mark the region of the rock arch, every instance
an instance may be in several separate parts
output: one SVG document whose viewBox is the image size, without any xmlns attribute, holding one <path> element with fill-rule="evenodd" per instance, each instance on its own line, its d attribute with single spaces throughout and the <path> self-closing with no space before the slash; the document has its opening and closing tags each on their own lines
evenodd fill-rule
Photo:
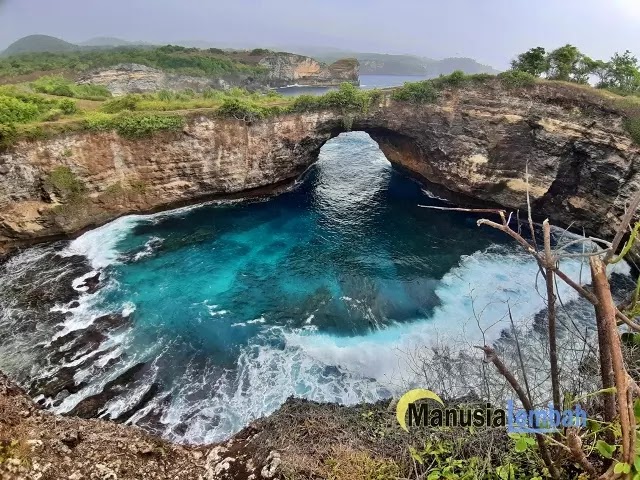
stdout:
<svg viewBox="0 0 640 480">
<path fill-rule="evenodd" d="M 369 133 L 392 163 L 469 201 L 489 202 L 513 209 L 525 207 L 525 167 L 530 171 L 530 190 L 536 212 L 566 226 L 572 222 L 600 235 L 609 235 L 607 220 L 620 215 L 629 196 L 639 187 L 640 148 L 626 135 L 621 114 L 601 103 L 585 98 L 579 89 L 542 84 L 523 94 L 488 86 L 445 92 L 436 104 L 418 105 L 392 101 L 387 95 L 368 113 L 355 116 L 352 129 Z M 223 195 L 245 195 L 295 179 L 315 161 L 324 142 L 346 130 L 343 114 L 329 111 L 282 115 L 250 124 L 235 120 L 193 115 L 181 132 L 170 132 L 133 140 L 120 137 L 115 133 L 73 133 L 36 141 L 22 141 L 0 155 L 0 248 L 73 234 L 127 213 L 155 211 Z M 86 188 L 82 203 L 59 208 L 56 192 L 48 190 L 46 181 L 51 172 L 60 167 L 69 169 Z"/>
</svg>

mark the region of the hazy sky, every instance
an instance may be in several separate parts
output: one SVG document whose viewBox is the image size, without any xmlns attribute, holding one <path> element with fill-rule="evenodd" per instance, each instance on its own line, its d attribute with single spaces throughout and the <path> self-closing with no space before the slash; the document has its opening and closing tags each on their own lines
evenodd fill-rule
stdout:
<svg viewBox="0 0 640 480">
<path fill-rule="evenodd" d="M 126 39 L 163 43 L 191 40 L 213 41 L 223 46 L 328 46 L 365 51 L 415 54 L 437 58 L 452 56 L 467 56 L 503 69 L 516 54 L 533 46 L 555 47 L 571 42 L 593 58 L 609 58 L 613 52 L 629 49 L 640 56 L 640 0 L 237 0 L 24 0 L 0 0 L 0 48 L 23 36 L 36 33 L 53 35 L 72 42 L 79 42 L 97 36 L 114 36 Z"/>
</svg>

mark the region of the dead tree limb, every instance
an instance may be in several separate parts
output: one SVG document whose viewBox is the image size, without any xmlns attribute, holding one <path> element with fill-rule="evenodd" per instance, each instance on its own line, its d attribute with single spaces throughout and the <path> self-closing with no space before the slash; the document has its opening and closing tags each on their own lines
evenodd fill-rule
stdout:
<svg viewBox="0 0 640 480">
<path fill-rule="evenodd" d="M 610 286 L 606 274 L 606 265 L 602 259 L 595 257 L 590 257 L 590 263 L 594 292 L 598 299 L 599 303 L 596 313 L 598 317 L 598 324 L 605 328 L 605 339 L 611 354 L 611 363 L 616 390 L 619 417 L 622 435 L 622 455 L 620 461 L 632 465 L 635 452 L 635 418 L 633 410 L 632 392 L 629 387 L 628 374 L 624 365 L 620 337 L 616 321 L 616 308 L 611 295 Z"/>
<path fill-rule="evenodd" d="M 495 351 L 492 347 L 486 345 L 482 347 L 479 346 L 475 347 L 483 351 L 485 355 L 485 361 L 489 363 L 493 363 L 497 370 L 508 382 L 518 397 L 524 408 L 528 411 L 533 411 L 533 406 L 525 392 L 515 377 L 500 359 Z M 555 479 L 560 478 L 558 471 L 550 456 L 546 441 L 542 434 L 537 433 L 535 434 L 541 456 L 551 475 Z"/>
<path fill-rule="evenodd" d="M 571 453 L 574 458 L 588 474 L 592 478 L 597 478 L 597 473 L 595 468 L 587 458 L 582 448 L 582 442 L 579 436 L 578 436 L 576 428 L 572 427 L 567 429 L 566 433 L 568 446 Z"/>
<path fill-rule="evenodd" d="M 552 388 L 552 395 L 555 408 L 560 409 L 560 393 L 557 348 L 556 317 L 556 297 L 554 287 L 554 271 L 556 264 L 556 260 L 551 249 L 551 238 L 549 220 L 543 221 L 543 236 L 545 260 L 545 277 L 547 292 L 548 333 L 550 360 L 550 368 Z"/>
<path fill-rule="evenodd" d="M 630 204 L 622 218 L 612 242 L 611 250 L 607 254 L 605 258 L 605 262 L 610 262 L 616 253 L 629 226 L 640 204 L 640 189 L 634 196 L 631 201 Z"/>
</svg>

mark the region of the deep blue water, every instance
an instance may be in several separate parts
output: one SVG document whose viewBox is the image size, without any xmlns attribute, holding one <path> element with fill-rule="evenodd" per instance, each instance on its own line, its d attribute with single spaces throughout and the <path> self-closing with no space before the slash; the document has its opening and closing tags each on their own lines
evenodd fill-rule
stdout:
<svg viewBox="0 0 640 480">
<path fill-rule="evenodd" d="M 419 205 L 444 205 L 390 165 L 374 142 L 363 132 L 342 135 L 324 145 L 319 160 L 293 190 L 268 199 L 216 203 L 152 215 L 124 217 L 75 239 L 63 252 L 87 255 L 96 269 L 102 269 L 105 286 L 96 294 L 83 296 L 79 307 L 70 308 L 64 331 L 84 327 L 100 314 L 117 311 L 130 315 L 132 327 L 108 340 L 118 350 L 100 361 L 104 368 L 88 378 L 89 386 L 65 399 L 55 410 L 65 412 L 133 363 L 145 361 L 153 365 L 147 378 L 135 391 L 124 392 L 107 406 L 113 416 L 138 400 L 152 382 L 161 386 L 151 403 L 129 421 L 144 426 L 146 412 L 162 405 L 161 423 L 165 437 L 194 442 L 220 440 L 244 427 L 250 420 L 272 412 L 290 395 L 346 403 L 376 400 L 400 393 L 410 384 L 420 384 L 420 376 L 406 367 L 404 358 L 412 351 L 428 349 L 436 340 L 454 348 L 469 346 L 482 338 L 473 315 L 474 308 L 483 308 L 482 324 L 489 338 L 497 338 L 504 323 L 508 299 L 515 318 L 530 318 L 545 305 L 542 297 L 530 294 L 537 269 L 531 259 L 497 232 L 476 226 L 476 215 L 423 209 Z M 125 359 L 110 365 L 107 360 L 123 353 Z M 578 266 L 570 264 L 565 270 L 576 273 Z M 4 359 L 0 369 L 12 363 Z M 563 300 L 572 296 L 563 290 Z"/>
</svg>

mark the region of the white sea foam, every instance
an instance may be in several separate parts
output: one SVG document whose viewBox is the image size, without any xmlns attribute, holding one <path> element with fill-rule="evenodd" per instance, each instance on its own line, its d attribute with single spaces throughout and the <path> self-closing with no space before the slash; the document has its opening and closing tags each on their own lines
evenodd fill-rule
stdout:
<svg viewBox="0 0 640 480">
<path fill-rule="evenodd" d="M 538 267 L 529 255 L 507 247 L 492 247 L 487 250 L 461 258 L 459 265 L 445 275 L 436 291 L 441 303 L 429 318 L 411 323 L 396 323 L 389 327 L 356 337 L 335 336 L 306 328 L 294 331 L 273 327 L 268 331 L 284 340 L 284 348 L 267 341 L 246 348 L 240 356 L 235 370 L 214 381 L 201 372 L 187 374 L 192 381 L 172 393 L 174 398 L 162 420 L 167 426 L 167 436 L 179 441 L 198 442 L 219 441 L 242 428 L 253 419 L 272 413 L 291 395 L 304 397 L 312 400 L 338 402 L 345 404 L 377 400 L 401 393 L 408 385 L 419 384 L 421 378 L 407 368 L 407 354 L 418 349 L 427 350 L 436 343 L 450 345 L 452 353 L 484 340 L 495 341 L 508 324 L 507 301 L 516 321 L 530 321 L 534 315 L 545 307 L 544 297 L 532 293 Z M 568 275 L 577 280 L 580 271 L 579 261 L 565 261 L 562 266 Z M 577 297 L 571 288 L 559 283 L 558 295 L 565 303 Z M 189 400 L 190 394 L 201 388 L 215 392 L 197 401 Z M 172 428 L 183 422 L 189 417 L 187 432 L 178 436 Z M 474 308 L 480 317 L 480 326 L 486 330 L 484 339 L 474 317 Z M 589 281 L 588 274 L 583 271 L 583 281 Z M 618 269 L 624 273 L 625 265 Z"/>
<path fill-rule="evenodd" d="M 153 236 L 144 244 L 144 249 L 134 255 L 134 261 L 138 261 L 144 258 L 152 256 L 157 248 L 162 244 L 163 240 L 162 238 Z"/>
<path fill-rule="evenodd" d="M 128 301 L 130 302 L 125 302 L 124 307 L 123 305 L 122 316 L 125 317 L 129 317 L 136 309 L 136 305 L 132 302 Z"/>
<path fill-rule="evenodd" d="M 439 196 L 434 193 L 423 187 L 421 190 L 422 193 L 428 197 L 434 199 L 447 203 L 451 202 L 447 199 Z"/>
<path fill-rule="evenodd" d="M 184 382 L 178 382 L 171 393 L 171 401 L 161 420 L 166 426 L 166 435 L 180 441 L 205 442 L 220 440 L 244 427 L 250 420 L 272 413 L 291 395 L 317 400 L 350 404 L 363 401 L 375 401 L 403 391 L 407 384 L 419 381 L 406 365 L 407 352 L 428 348 L 437 342 L 451 346 L 454 351 L 482 341 L 493 342 L 508 324 L 507 300 L 516 321 L 528 321 L 545 306 L 544 298 L 532 292 L 538 268 L 531 257 L 514 248 L 496 246 L 460 259 L 459 264 L 443 277 L 435 291 L 441 303 L 429 317 L 409 323 L 399 323 L 355 337 L 336 336 L 324 333 L 311 323 L 314 314 L 307 315 L 304 327 L 294 331 L 273 327 L 260 334 L 270 338 L 259 338 L 241 352 L 236 367 L 220 376 L 220 371 L 204 371 L 196 366 L 187 368 Z M 156 219 L 162 215 L 177 215 L 185 209 L 148 216 L 124 217 L 83 235 L 69 244 L 63 255 L 83 254 L 87 256 L 96 271 L 118 260 L 118 244 L 138 222 Z M 149 351 L 127 358 L 126 363 L 91 382 L 88 387 L 66 398 L 55 410 L 68 413 L 81 399 L 100 391 L 106 383 L 136 361 L 157 357 L 160 351 Z M 79 306 L 72 309 L 73 315 L 66 318 L 58 336 L 89 325 L 99 312 L 99 295 L 81 295 Z M 131 333 L 124 332 L 111 337 L 100 349 L 116 348 L 95 362 L 94 367 L 100 367 L 127 351 Z M 144 394 L 149 384 L 138 386 L 109 404 L 109 413 L 116 414 L 125 410 Z M 563 262 L 563 270 L 576 280 L 581 273 L 583 283 L 588 282 L 588 268 L 581 269 L 577 260 Z M 559 282 L 559 295 L 565 303 L 577 296 L 570 288 Z M 205 304 L 213 317 L 229 313 L 219 306 Z M 133 303 L 127 302 L 121 306 L 123 315 L 128 316 L 136 309 Z M 484 339 L 474 317 L 474 308 L 481 312 L 480 327 L 487 330 Z M 89 368 L 77 373 L 77 381 L 89 377 L 93 371 Z M 187 431 L 176 435 L 173 428 L 187 421 Z M 263 316 L 233 326 L 267 322 Z M 630 267 L 623 263 L 614 266 L 617 272 L 628 273 Z M 76 289 L 94 271 L 73 283 Z M 343 297 L 344 301 L 357 303 L 358 299 Z M 134 422 L 143 414 L 139 412 L 129 422 Z M 272 342 L 274 335 L 282 342 Z"/>
<path fill-rule="evenodd" d="M 132 215 L 119 218 L 107 224 L 85 233 L 70 243 L 67 248 L 60 252 L 61 256 L 82 255 L 87 257 L 94 269 L 101 269 L 111 264 L 116 261 L 118 256 L 117 245 L 138 222 L 144 217 L 136 215 Z"/>
</svg>

